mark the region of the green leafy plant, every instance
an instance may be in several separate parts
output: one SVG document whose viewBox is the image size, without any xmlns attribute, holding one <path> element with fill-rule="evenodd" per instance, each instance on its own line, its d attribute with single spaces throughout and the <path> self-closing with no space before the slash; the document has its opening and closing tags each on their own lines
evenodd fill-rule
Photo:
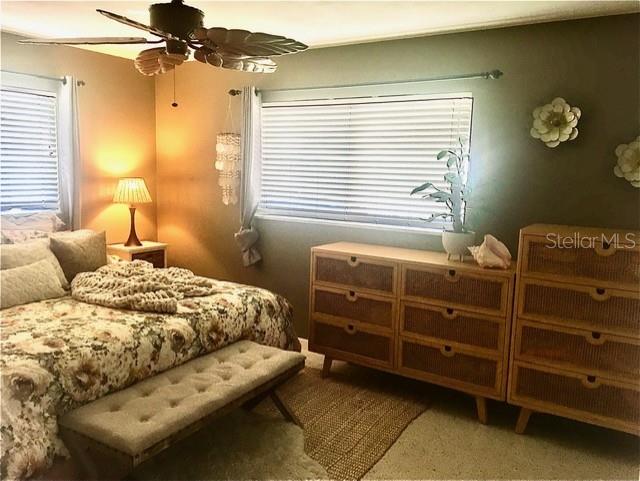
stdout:
<svg viewBox="0 0 640 481">
<path fill-rule="evenodd" d="M 411 195 L 421 194 L 422 198 L 427 198 L 446 205 L 449 212 L 432 214 L 424 220 L 430 222 L 440 218 L 452 220 L 453 232 L 460 233 L 468 232 L 463 221 L 466 208 L 466 204 L 470 194 L 470 187 L 467 183 L 468 166 L 470 156 L 462 139 L 458 139 L 458 146 L 453 149 L 442 150 L 437 155 L 437 160 L 447 159 L 446 164 L 449 171 L 444 176 L 444 180 L 448 185 L 446 189 L 442 189 L 430 182 L 426 182 L 411 191 Z"/>
</svg>

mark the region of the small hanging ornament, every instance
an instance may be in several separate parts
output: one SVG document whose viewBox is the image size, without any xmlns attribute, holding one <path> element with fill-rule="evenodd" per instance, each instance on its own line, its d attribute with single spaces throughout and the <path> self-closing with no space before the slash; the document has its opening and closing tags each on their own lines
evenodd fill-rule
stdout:
<svg viewBox="0 0 640 481">
<path fill-rule="evenodd" d="M 216 156 L 215 167 L 219 172 L 219 178 L 218 183 L 222 190 L 222 200 L 224 205 L 235 205 L 238 201 L 238 191 L 240 183 L 241 168 L 240 149 L 240 135 L 233 132 L 233 118 L 231 108 L 230 97 L 227 112 L 227 116 L 225 123 L 230 127 L 228 131 L 218 134 L 216 140 Z"/>
<path fill-rule="evenodd" d="M 220 172 L 218 183 L 222 190 L 222 200 L 224 205 L 235 205 L 238 201 L 237 191 L 239 187 L 240 179 L 240 135 L 235 133 L 228 133 L 221 133 L 217 135 L 215 168 Z"/>
</svg>

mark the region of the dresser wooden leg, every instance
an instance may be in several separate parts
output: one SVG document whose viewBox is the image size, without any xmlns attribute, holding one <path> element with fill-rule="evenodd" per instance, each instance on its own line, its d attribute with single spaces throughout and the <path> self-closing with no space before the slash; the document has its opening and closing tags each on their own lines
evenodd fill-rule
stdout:
<svg viewBox="0 0 640 481">
<path fill-rule="evenodd" d="M 520 411 L 515 428 L 515 432 L 518 434 L 523 434 L 526 429 L 530 416 L 533 412 L 531 410 L 523 407 Z"/>
<path fill-rule="evenodd" d="M 488 420 L 487 408 L 486 403 L 486 399 L 483 397 L 475 397 L 476 402 L 477 414 L 479 422 L 483 424 L 487 424 Z"/>
<path fill-rule="evenodd" d="M 329 376 L 332 363 L 333 359 L 325 354 L 322 371 L 322 377 L 324 378 Z"/>
</svg>

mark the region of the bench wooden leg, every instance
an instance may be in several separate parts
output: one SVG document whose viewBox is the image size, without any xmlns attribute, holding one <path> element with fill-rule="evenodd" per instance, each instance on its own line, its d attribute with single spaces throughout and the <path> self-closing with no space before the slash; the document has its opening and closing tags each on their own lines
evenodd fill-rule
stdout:
<svg viewBox="0 0 640 481">
<path fill-rule="evenodd" d="M 515 430 L 516 434 L 523 434 L 526 429 L 529 419 L 532 413 L 533 412 L 529 409 L 522 407 L 519 414 L 516 425 Z"/>
<path fill-rule="evenodd" d="M 483 424 L 487 424 L 488 420 L 488 415 L 487 411 L 486 398 L 477 396 L 475 399 L 476 401 L 477 414 L 479 422 Z"/>
<path fill-rule="evenodd" d="M 251 411 L 261 402 L 268 397 L 269 397 L 269 390 L 258 395 L 242 404 L 242 408 L 247 411 Z"/>
<path fill-rule="evenodd" d="M 332 364 L 333 359 L 325 354 L 323 365 L 321 378 L 325 378 L 328 377 L 330 373 L 330 371 Z"/>
<path fill-rule="evenodd" d="M 117 453 L 116 451 L 83 436 L 70 430 L 62 429 L 60 433 L 63 440 L 73 458 L 77 462 L 82 473 L 79 479 L 86 480 L 117 480 L 122 479 L 134 468 L 128 457 Z"/>
<path fill-rule="evenodd" d="M 293 412 L 280 398 L 276 391 L 272 390 L 270 393 L 270 396 L 273 402 L 278 409 L 286 420 L 295 424 L 301 427 L 301 422 Z"/>
</svg>

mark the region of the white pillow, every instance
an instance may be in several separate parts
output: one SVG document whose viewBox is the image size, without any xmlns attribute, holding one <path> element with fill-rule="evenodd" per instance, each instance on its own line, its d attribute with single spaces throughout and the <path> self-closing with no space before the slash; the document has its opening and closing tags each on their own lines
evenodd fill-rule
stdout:
<svg viewBox="0 0 640 481">
<path fill-rule="evenodd" d="M 68 230 L 51 233 L 49 237 L 52 238 L 56 238 L 64 240 L 72 240 L 85 238 L 97 232 L 90 229 L 78 229 L 80 230 L 70 231 Z"/>
<path fill-rule="evenodd" d="M 15 214 L 7 213 L 0 214 L 0 226 L 1 230 L 30 230 L 50 232 L 54 232 L 62 229 L 66 225 L 52 212 L 39 212 L 30 214 L 26 213 Z"/>
<path fill-rule="evenodd" d="M 38 261 L 45 260 L 51 264 L 63 288 L 67 289 L 69 286 L 64 273 L 56 257 L 50 248 L 48 239 L 39 239 L 16 244 L 0 245 L 0 270 L 10 269 L 34 263 Z"/>
<path fill-rule="evenodd" d="M 51 263 L 45 260 L 40 261 L 14 268 L 6 269 L 0 271 L 0 308 L 3 309 L 18 305 L 64 296 L 65 292 Z"/>
<path fill-rule="evenodd" d="M 1 231 L 0 244 L 14 244 L 31 240 L 40 238 L 44 238 L 48 237 L 50 233 L 46 231 L 39 230 L 17 229 L 10 229 Z"/>
</svg>

